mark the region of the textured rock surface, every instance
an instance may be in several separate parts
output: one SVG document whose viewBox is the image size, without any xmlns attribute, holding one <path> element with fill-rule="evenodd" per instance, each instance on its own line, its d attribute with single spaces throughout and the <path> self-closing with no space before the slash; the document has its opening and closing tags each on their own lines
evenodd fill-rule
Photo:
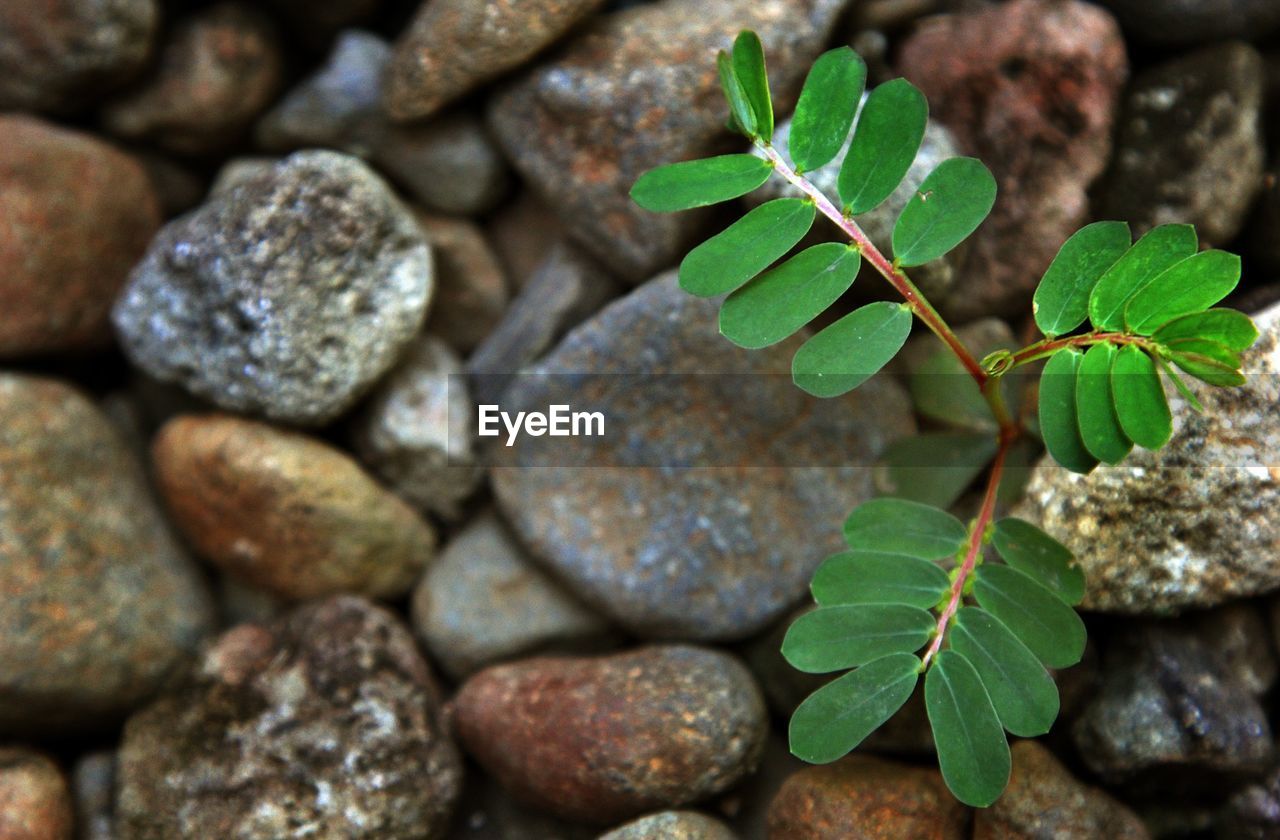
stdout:
<svg viewBox="0 0 1280 840">
<path fill-rule="evenodd" d="M 996 176 L 1000 194 L 992 214 L 970 241 L 967 257 L 958 272 L 965 288 L 942 308 L 956 320 L 1024 312 L 1035 286 L 1060 244 L 1088 218 L 1087 188 L 1107 165 L 1115 104 L 1128 70 L 1124 46 L 1114 19 L 1098 7 L 1075 0 L 1014 0 L 998 6 L 979 6 L 973 11 L 931 18 L 901 45 L 899 68 L 927 94 L 933 115 L 953 132 L 962 150 L 983 160 Z"/>
<path fill-rule="evenodd" d="M 1103 0 L 1104 4 L 1113 10 L 1125 28 L 1140 39 L 1163 44 L 1181 44 L 1204 43 L 1230 38 L 1259 39 L 1280 25 L 1280 7 L 1271 0 Z"/>
<path fill-rule="evenodd" d="M 846 0 L 663 0 L 597 18 L 551 61 L 538 67 L 491 99 L 490 116 L 496 135 L 518 170 L 561 216 L 576 239 L 622 276 L 639 281 L 674 261 L 699 214 L 650 214 L 632 203 L 627 193 L 637 177 L 652 166 L 705 154 L 723 136 L 725 111 L 714 62 L 716 51 L 729 46 L 739 29 L 757 30 L 767 50 L 776 107 L 784 114 L 809 63 L 817 55 Z M 530 144 L 529 136 L 546 137 L 548 142 Z"/>
<path fill-rule="evenodd" d="M 341 597 L 302 607 L 270 626 L 243 625 L 225 633 L 205 655 L 198 672 L 186 683 L 129 720 L 119 755 L 117 825 L 121 840 L 166 840 L 177 837 L 232 837 L 259 840 L 293 837 L 393 840 L 442 837 L 461 785 L 461 763 L 441 725 L 436 686 L 407 629 L 393 615 L 358 598 Z"/>
<path fill-rule="evenodd" d="M 1276 768 L 1260 781 L 1245 787 L 1233 794 L 1217 815 L 1215 821 L 1216 836 L 1222 840 L 1268 840 L 1280 834 L 1280 768 Z"/>
<path fill-rule="evenodd" d="M 1203 244 L 1221 245 L 1230 241 L 1240 230 L 1261 181 L 1264 153 L 1259 122 L 1264 83 L 1263 58 L 1252 48 L 1242 43 L 1230 43 L 1207 48 L 1154 67 L 1137 78 L 1129 89 L 1121 117 L 1113 165 L 1102 186 L 1101 217 L 1128 220 L 1137 235 L 1160 223 L 1193 223 Z"/>
<path fill-rule="evenodd" d="M 73 811 L 71 798 L 65 778 L 55 763 L 42 754 L 18 747 L 0 747 L 0 836 L 8 840 L 71 840 L 73 828 Z"/>
<path fill-rule="evenodd" d="M 432 249 L 435 267 L 436 291 L 426 330 L 443 339 L 460 353 L 469 354 L 490 333 L 503 314 L 510 297 L 503 269 L 480 229 L 470 220 L 418 213 L 418 221 Z"/>
<path fill-rule="evenodd" d="M 226 573 L 286 598 L 305 599 L 344 591 L 391 598 L 405 594 L 434 552 L 435 534 L 407 505 L 375 482 L 346 454 L 306 435 L 226 415 L 184 416 L 169 422 L 154 439 L 153 452 L 157 482 L 176 524 L 195 549 Z"/>
<path fill-rule="evenodd" d="M 509 392 L 503 410 L 563 403 L 605 414 L 604 437 L 520 437 L 512 447 L 495 446 L 492 478 L 500 505 L 522 539 L 583 599 L 645 638 L 719 639 L 744 637 L 767 626 L 800 598 L 817 563 L 840 546 L 839 526 L 850 509 L 870 495 L 870 464 L 889 440 L 913 430 L 904 392 L 882 376 L 842 399 L 816 400 L 795 389 L 787 372 L 798 338 L 757 353 L 739 350 L 717 335 L 717 303 L 683 294 L 672 275 L 663 275 L 612 304 L 573 331 L 534 371 L 552 375 L 523 377 Z"/>
<path fill-rule="evenodd" d="M 1280 567 L 1273 561 L 1280 549 L 1280 521 L 1273 515 L 1280 501 L 1280 427 L 1275 410 L 1280 390 L 1280 306 L 1256 316 L 1263 336 L 1246 355 L 1245 368 L 1249 381 L 1239 388 L 1207 388 L 1193 382 L 1206 411 L 1197 415 L 1179 397 L 1172 397 L 1175 431 L 1170 444 L 1157 453 L 1137 450 L 1119 466 L 1100 466 L 1088 475 L 1076 475 L 1044 460 L 1035 470 L 1019 514 L 1039 524 L 1075 551 L 1086 574 L 1086 609 L 1131 613 L 1168 613 L 1280 588 Z"/>
<path fill-rule="evenodd" d="M 687 811 L 665 811 L 632 821 L 600 836 L 597 840 L 736 840 L 737 835 L 723 822 L 697 812 Z"/>
<path fill-rule="evenodd" d="M 432 286 L 429 250 L 413 218 L 378 177 L 358 160 L 339 153 L 298 152 L 271 168 L 245 178 L 161 231 L 115 307 L 114 319 L 126 352 L 137 365 L 162 381 L 175 381 L 221 406 L 296 423 L 323 423 L 343 411 L 390 365 L 421 324 Z"/>
<path fill-rule="evenodd" d="M 121 714 L 151 694 L 174 666 L 188 655 L 211 626 L 211 608 L 197 572 L 170 534 L 148 492 L 141 468 L 108 419 L 77 391 L 51 380 L 0 375 L 0 592 L 0 734 L 31 736 L 51 730 L 63 735 Z"/>
<path fill-rule="evenodd" d="M 158 202 L 147 176 L 137 160 L 85 134 L 57 127 L 30 116 L 0 116 L 0 253 L 0 356 L 15 356 L 104 344 L 110 339 L 109 314 L 112 302 L 160 224 Z"/>
<path fill-rule="evenodd" d="M 1011 745 L 1013 768 L 1009 784 L 1002 796 L 989 808 L 974 810 L 973 840 L 1054 840 L 1058 838 L 1095 838 L 1111 840 L 1146 840 L 1149 836 L 1146 827 L 1134 812 L 1099 789 L 1082 784 L 1038 741 L 1022 740 Z"/>
<path fill-rule="evenodd" d="M 92 103 L 93 97 L 125 81 L 141 70 L 149 55 L 160 20 L 157 0 L 53 0 L 49 2 L 0 2 L 0 109 L 59 111 Z"/>
<path fill-rule="evenodd" d="M 361 461 L 402 498 L 421 511 L 456 520 L 463 502 L 474 493 L 483 479 L 483 471 L 475 462 L 475 408 L 469 394 L 460 359 L 443 342 L 425 334 L 414 341 L 396 368 L 378 385 L 354 422 L 352 436 L 355 449 Z"/>
<path fill-rule="evenodd" d="M 486 512 L 471 522 L 451 540 L 420 581 L 413 597 L 413 626 L 436 662 L 451 676 L 458 680 L 491 663 L 536 651 L 559 648 L 582 649 L 600 646 L 612 639 L 606 622 L 573 599 L 560 585 L 535 566 L 495 514 Z"/>
<path fill-rule="evenodd" d="M 578 21 L 605 4 L 605 0 L 498 0 L 478 6 L 471 0 L 435 0 L 422 4 L 416 16 L 398 40 L 387 80 L 386 103 L 389 113 L 399 121 L 425 118 L 474 87 L 520 65 L 570 30 Z"/>
<path fill-rule="evenodd" d="M 477 215 L 493 209 L 506 193 L 511 181 L 506 162 L 478 118 L 467 112 L 454 112 L 419 126 L 401 126 L 385 134 L 376 154 L 378 165 L 425 207 L 436 212 L 459 215 Z"/>
<path fill-rule="evenodd" d="M 722 792 L 755 768 L 768 724 L 763 699 L 746 669 L 728 654 L 687 646 L 657 646 L 601 658 L 539 658 L 490 668 L 469 679 L 454 700 L 457 734 L 469 752 L 519 799 L 568 819 L 599 824 L 615 823 L 651 810 L 681 806 Z"/>
<path fill-rule="evenodd" d="M 854 837 L 872 840 L 894 840 L 907 837 L 958 840 L 967 836 L 967 810 L 951 796 L 937 770 L 912 767 L 854 754 L 830 765 L 808 767 L 795 773 L 785 782 L 769 808 L 769 840 L 843 840 Z"/>
</svg>

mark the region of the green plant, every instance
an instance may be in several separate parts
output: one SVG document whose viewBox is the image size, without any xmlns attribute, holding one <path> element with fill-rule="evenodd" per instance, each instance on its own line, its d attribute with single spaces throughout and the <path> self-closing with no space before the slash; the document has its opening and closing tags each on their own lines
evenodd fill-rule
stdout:
<svg viewBox="0 0 1280 840">
<path fill-rule="evenodd" d="M 772 146 L 773 116 L 761 42 L 745 31 L 718 61 L 732 129 L 750 138 L 761 154 L 733 154 L 669 165 L 644 173 L 632 190 L 633 200 L 651 211 L 677 211 L 735 199 L 777 175 L 805 196 L 769 200 L 688 253 L 678 269 L 681 288 L 698 296 L 727 295 L 720 311 L 720 331 L 746 349 L 773 345 L 803 328 L 850 288 L 863 260 L 871 264 L 904 299 L 864 305 L 809 338 L 793 356 L 794 384 L 817 397 L 835 397 L 859 386 L 896 356 L 918 318 L 941 340 L 976 392 L 954 394 L 957 414 L 973 413 L 973 397 L 990 416 L 991 431 L 967 480 L 989 467 L 979 512 L 967 525 L 941 508 L 902 498 L 877 498 L 854 509 L 843 526 L 849 550 L 824 560 L 811 581 L 817 608 L 799 617 L 787 632 L 782 653 L 795 668 L 819 674 L 853 669 L 818 690 L 798 707 L 789 726 L 792 752 L 809 762 L 832 762 L 855 747 L 903 706 L 924 674 L 924 698 L 944 779 L 958 799 L 973 806 L 988 806 L 1003 792 L 1011 768 L 1005 732 L 1029 738 L 1047 732 L 1059 712 L 1058 690 L 1047 669 L 1075 665 L 1085 648 L 1085 627 L 1073 607 L 1084 598 L 1085 580 L 1070 551 L 1029 522 L 996 516 L 998 492 L 1010 458 L 1033 432 L 1007 409 L 1004 383 L 1011 372 L 1045 359 L 1039 387 L 1038 432 L 1051 456 L 1066 469 L 1086 473 L 1100 462 L 1119 463 L 1136 445 L 1156 450 L 1169 441 L 1173 425 L 1160 376 L 1168 377 L 1193 406 L 1200 407 L 1173 367 L 1212 385 L 1240 385 L 1241 354 L 1258 336 L 1248 316 L 1212 307 L 1237 285 L 1240 259 L 1218 250 L 1200 251 L 1191 226 L 1164 224 L 1133 243 L 1126 223 L 1106 221 L 1088 225 L 1066 240 L 1034 293 L 1034 319 L 1045 338 L 1020 349 L 1000 349 L 979 360 L 962 342 L 902 269 L 940 258 L 970 235 L 987 216 L 996 198 L 996 180 L 975 158 L 947 159 L 929 174 L 896 220 L 890 261 L 866 236 L 854 218 L 880 205 L 901 183 L 920 146 L 928 113 L 924 95 L 903 79 L 886 82 L 868 93 L 838 176 L 839 208 L 803 174 L 832 161 L 845 146 L 867 76 L 864 62 L 848 47 L 824 53 L 809 72 L 792 119 L 789 162 Z M 809 231 L 820 212 L 848 236 L 848 242 L 816 244 L 778 263 Z M 915 454 L 939 458 L 939 440 Z M 1003 563 L 987 560 L 988 544 Z"/>
</svg>

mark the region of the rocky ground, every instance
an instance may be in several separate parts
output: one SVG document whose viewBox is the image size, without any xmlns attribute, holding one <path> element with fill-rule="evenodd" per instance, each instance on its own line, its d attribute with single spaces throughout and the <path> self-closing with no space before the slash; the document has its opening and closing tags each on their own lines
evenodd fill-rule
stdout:
<svg viewBox="0 0 1280 840">
<path fill-rule="evenodd" d="M 1274 731 L 1280 627 L 1280 231 L 1280 4 L 1272 0 L 339 0 L 54 0 L 0 3 L 0 831 L 3 840 L 234 838 L 654 839 L 1280 837 L 1280 756 Z M 725 220 L 717 211 L 653 216 L 627 199 L 634 178 L 656 164 L 731 149 L 712 59 L 744 27 L 763 36 L 780 116 L 790 109 L 811 59 L 830 46 L 850 43 L 867 57 L 874 82 L 904 74 L 928 93 L 934 118 L 913 178 L 956 153 L 983 157 L 1001 184 L 996 212 L 968 244 L 920 272 L 921 284 L 976 344 L 1028 334 L 1030 292 L 1063 238 L 1089 219 L 1196 223 L 1203 242 L 1243 253 L 1246 278 L 1233 303 L 1261 316 L 1246 387 L 1204 395 L 1206 415 L 1175 402 L 1180 427 L 1170 447 L 1082 477 L 1040 463 L 1015 509 L 1072 545 L 1087 568 L 1090 648 L 1082 665 L 1058 674 L 1064 714 L 1046 739 L 1015 743 L 1012 785 L 996 806 L 975 813 L 954 801 L 935 770 L 922 706 L 914 701 L 852 758 L 811 768 L 787 755 L 785 719 L 816 680 L 784 665 L 777 643 L 846 512 L 876 490 L 869 464 L 896 438 L 937 425 L 939 410 L 914 383 L 931 338 L 851 397 L 816 403 L 783 378 L 793 344 L 747 355 L 715 335 L 715 306 L 680 294 L 670 272 L 686 248 Z M 591 403 L 634 432 L 592 455 L 613 466 L 527 466 L 543 454 L 520 443 L 496 462 L 478 446 L 473 405 L 531 385 L 510 375 L 536 363 L 542 371 L 629 374 L 731 371 L 733 380 L 656 377 L 639 393 L 622 376 L 591 390 Z M 763 467 L 686 470 L 729 430 L 733 452 Z M 883 292 L 865 276 L 851 299 Z M 866 224 L 883 238 L 888 210 Z"/>
</svg>

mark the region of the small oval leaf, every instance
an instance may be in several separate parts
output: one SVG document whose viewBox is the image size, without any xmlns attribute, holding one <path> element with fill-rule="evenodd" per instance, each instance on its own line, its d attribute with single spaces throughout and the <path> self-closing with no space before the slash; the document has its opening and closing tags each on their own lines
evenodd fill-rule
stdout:
<svg viewBox="0 0 1280 840">
<path fill-rule="evenodd" d="M 764 159 L 748 154 L 733 154 L 677 163 L 652 169 L 642 175 L 631 188 L 630 197 L 642 207 L 653 212 L 672 212 L 724 202 L 747 194 L 766 182 L 773 167 Z"/>
<path fill-rule="evenodd" d="M 920 658 L 908 653 L 895 653 L 874 660 L 818 689 L 798 706 L 792 717 L 789 728 L 790 747 L 793 754 L 807 762 L 824 763 L 836 760 L 855 748 L 869 735 L 891 718 L 909 699 L 919 679 Z"/>
<path fill-rule="evenodd" d="M 1131 235 L 1126 222 L 1104 221 L 1088 225 L 1078 231 L 1064 243 L 1037 287 L 1033 300 L 1033 311 L 1036 324 L 1044 334 L 1051 337 L 1068 333 L 1080 326 L 1087 319 L 1090 294 L 1101 277 L 1130 247 Z"/>
<path fill-rule="evenodd" d="M 859 308 L 824 329 L 805 343 L 794 355 L 792 369 L 794 383 L 804 391 L 818 397 L 834 397 L 855 389 L 876 373 L 895 356 L 905 343 L 912 327 L 912 314 L 905 305 L 889 302 L 876 302 Z"/>
<path fill-rule="evenodd" d="M 1116 351 L 1114 345 L 1104 343 L 1091 346 L 1080 361 L 1076 389 L 1076 403 L 1080 436 L 1085 447 L 1092 456 L 1108 464 L 1119 464 L 1132 449 L 1132 442 L 1124 432 L 1112 399 L 1111 372 Z"/>
<path fill-rule="evenodd" d="M 974 607 L 963 607 L 958 612 L 949 637 L 952 649 L 963 656 L 974 666 L 986 689 L 1002 724 L 1012 734 L 1023 737 L 1035 737 L 1048 732 L 1059 712 L 1060 702 L 1058 691 L 1052 678 L 1035 656 L 1010 630 L 989 613 Z"/>
<path fill-rule="evenodd" d="M 847 140 L 865 82 L 867 65 L 850 47 L 841 47 L 822 54 L 810 70 L 802 90 L 792 119 L 788 141 L 790 156 L 798 172 L 815 170 L 834 159 Z"/>
<path fill-rule="evenodd" d="M 730 119 L 744 135 L 754 138 L 758 135 L 757 123 L 751 106 L 747 99 L 745 90 L 734 72 L 732 60 L 728 52 L 721 50 L 717 56 L 717 65 L 722 91 L 730 108 Z"/>
<path fill-rule="evenodd" d="M 745 348 L 756 349 L 771 345 L 790 336 L 834 303 L 853 284 L 862 259 L 857 249 L 838 243 L 824 243 L 804 250 L 780 265 L 753 279 L 730 295 L 721 308 L 719 319 L 720 331 L 729 340 Z"/>
<path fill-rule="evenodd" d="M 861 110 L 850 147 L 838 176 L 837 191 L 846 210 L 854 214 L 867 212 L 878 206 L 892 194 L 902 181 L 916 157 L 924 135 L 928 117 L 928 103 L 923 93 L 904 79 L 895 79 L 878 86 L 870 93 Z"/>
<path fill-rule="evenodd" d="M 966 541 L 967 529 L 961 521 L 945 511 L 926 505 L 901 499 L 884 497 L 870 500 L 857 507 L 846 519 L 843 530 L 846 542 L 854 549 L 907 555 L 927 560 L 933 560 L 954 555 Z"/>
<path fill-rule="evenodd" d="M 1041 529 L 1022 519 L 1010 517 L 999 520 L 994 526 L 993 544 L 998 554 L 1010 566 L 1028 575 L 1056 594 L 1067 604 L 1076 605 L 1083 599 L 1085 592 L 1085 577 L 1071 551 Z"/>
<path fill-rule="evenodd" d="M 974 595 L 979 605 L 997 618 L 1049 668 L 1066 668 L 1077 663 L 1083 654 L 1086 638 L 1085 626 L 1074 610 L 1053 593 L 1022 572 L 1007 566 L 984 564 L 975 571 Z"/>
<path fill-rule="evenodd" d="M 958 800 L 973 807 L 985 807 L 993 803 L 1004 790 L 1010 776 L 1011 760 L 1006 737 L 989 695 L 973 665 L 961 654 L 953 650 L 942 650 L 925 677 L 925 704 L 937 750 L 941 772 L 948 787 Z"/>
<path fill-rule="evenodd" d="M 1240 359 L 1230 350 L 1213 342 L 1190 339 L 1177 342 L 1169 348 L 1169 360 L 1190 375 L 1211 385 L 1222 387 L 1238 386 L 1244 384 L 1246 379 L 1240 371 Z"/>
<path fill-rule="evenodd" d="M 1040 380 L 1039 393 L 1039 421 L 1041 434 L 1050 455 L 1061 465 L 1074 472 L 1087 473 L 1097 465 L 1097 460 L 1084 445 L 1079 429 L 1076 404 L 1076 392 L 1077 374 L 1083 354 L 1067 348 L 1053 355 L 1046 364 Z"/>
<path fill-rule="evenodd" d="M 1089 299 L 1089 319 L 1097 330 L 1123 331 L 1125 308 L 1132 297 L 1160 273 L 1196 252 L 1197 240 L 1194 228 L 1189 225 L 1170 224 L 1159 226 L 1148 232 L 1105 272 L 1094 287 Z"/>
<path fill-rule="evenodd" d="M 767 142 L 772 139 L 774 120 L 762 43 L 755 31 L 743 30 L 735 40 L 732 52 L 733 71 L 741 86 L 748 104 L 754 116 L 758 134 Z"/>
<path fill-rule="evenodd" d="M 762 271 L 793 247 L 809 230 L 815 217 L 815 208 L 812 203 L 801 199 L 785 198 L 770 201 L 753 209 L 723 231 L 702 243 L 686 255 L 679 268 L 679 286 L 690 294 L 706 297 L 727 293 L 737 288 Z"/>
<path fill-rule="evenodd" d="M 1225 308 L 1215 308 L 1176 318 L 1164 324 L 1152 334 L 1152 339 L 1161 344 L 1180 339 L 1200 338 L 1214 341 L 1238 352 L 1243 352 L 1254 344 L 1259 334 L 1255 323 L 1244 313 Z"/>
<path fill-rule="evenodd" d="M 969 236 L 989 214 L 996 197 L 996 181 L 986 166 L 974 158 L 958 157 L 942 161 L 926 178 L 899 216 L 892 235 L 893 250 L 898 262 L 905 266 L 916 266 L 941 257 Z"/>
<path fill-rule="evenodd" d="M 1173 319 L 1205 310 L 1219 301 L 1235 288 L 1241 276 L 1241 260 L 1237 255 L 1218 250 L 1209 250 L 1194 255 L 1174 265 L 1154 278 L 1132 297 L 1125 307 L 1125 321 L 1128 329 L 1138 334 L 1149 334 Z"/>
<path fill-rule="evenodd" d="M 1156 450 L 1164 446 L 1172 436 L 1172 417 L 1155 363 L 1143 350 L 1135 345 L 1125 345 L 1118 350 L 1112 368 L 1112 395 L 1118 417 L 1125 434 L 1137 444 L 1150 450 Z"/>
<path fill-rule="evenodd" d="M 999 447 L 995 435 L 982 432 L 938 432 L 900 438 L 889 445 L 877 466 L 877 489 L 889 495 L 940 508 L 947 508 L 957 500 L 991 461 Z"/>
<path fill-rule="evenodd" d="M 911 556 L 867 551 L 847 551 L 830 556 L 819 566 L 811 582 L 811 591 L 816 602 L 822 606 L 845 604 L 894 603 L 926 608 L 934 607 L 949 589 L 950 583 L 946 573 L 934 563 Z"/>
<path fill-rule="evenodd" d="M 787 661 L 798 670 L 810 673 L 824 673 L 858 666 L 890 653 L 917 651 L 926 643 L 935 624 L 932 614 L 923 609 L 899 604 L 859 604 L 821 607 L 798 617 L 788 629 L 783 641 L 782 652 Z"/>
</svg>

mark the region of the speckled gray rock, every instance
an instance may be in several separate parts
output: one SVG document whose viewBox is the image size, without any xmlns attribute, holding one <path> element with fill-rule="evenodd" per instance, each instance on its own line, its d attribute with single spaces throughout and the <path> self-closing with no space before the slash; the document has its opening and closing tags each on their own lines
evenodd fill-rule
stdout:
<svg viewBox="0 0 1280 840">
<path fill-rule="evenodd" d="M 475 408 L 469 394 L 460 359 L 441 341 L 424 334 L 412 343 L 395 369 L 384 378 L 354 421 L 352 436 L 357 456 L 397 494 L 418 509 L 450 520 L 458 517 L 461 504 L 476 490 L 484 475 L 475 461 Z"/>
<path fill-rule="evenodd" d="M 799 336 L 760 352 L 741 351 L 717 335 L 717 302 L 688 296 L 678 288 L 674 274 L 666 274 L 613 303 L 574 330 L 532 372 L 513 385 L 503 406 L 506 412 L 561 403 L 605 414 L 604 437 L 519 437 L 512 447 L 495 446 L 492 478 L 499 504 L 523 541 L 584 600 L 644 638 L 725 639 L 745 637 L 766 627 L 803 596 L 811 574 L 823 557 L 841 547 L 840 525 L 849 510 L 871 495 L 871 463 L 889 441 L 914 429 L 903 389 L 885 377 L 875 378 L 845 398 L 816 401 L 794 387 L 788 374 Z"/>
<path fill-rule="evenodd" d="M 1255 317 L 1263 336 L 1244 357 L 1248 383 L 1238 388 L 1210 388 L 1191 382 L 1206 410 L 1199 415 L 1170 392 L 1176 430 L 1169 445 L 1156 453 L 1138 449 L 1119 466 L 1100 466 L 1088 475 L 1073 474 L 1046 460 L 1036 467 L 1018 514 L 1039 524 L 1075 551 L 1085 571 L 1087 587 L 1084 608 L 1112 612 L 1159 614 L 1212 605 L 1280 587 L 1280 567 L 1274 561 L 1280 550 L 1280 520 L 1274 515 L 1280 500 L 1280 423 L 1275 410 L 1280 391 L 1280 309 L 1276 306 Z"/>
<path fill-rule="evenodd" d="M 124 82 L 141 70 L 148 57 L 161 19 L 157 0 L 54 0 L 40 3 L 22 2 L 0 2 L 0 110 L 57 111 L 88 104 L 107 90 Z"/>
<path fill-rule="evenodd" d="M 327 422 L 352 404 L 393 362 L 421 325 L 432 288 L 430 252 L 413 218 L 378 177 L 357 159 L 332 152 L 298 152 L 266 171 L 244 179 L 199 208 L 162 229 L 115 307 L 114 318 L 124 349 L 133 362 L 160 380 L 175 382 L 223 407 L 300 424 Z"/>
<path fill-rule="evenodd" d="M 700 813 L 691 811 L 666 811 L 637 819 L 600 836 L 597 840 L 736 840 L 737 835 L 721 821 Z"/>
<path fill-rule="evenodd" d="M 1261 182 L 1264 154 L 1260 123 L 1264 78 L 1263 58 L 1247 44 L 1229 43 L 1206 48 L 1155 67 L 1138 77 L 1129 89 L 1121 116 L 1112 167 L 1101 188 L 1101 217 L 1129 220 L 1136 235 L 1162 223 L 1188 223 L 1196 225 L 1202 243 L 1219 246 L 1237 236 Z"/>
<path fill-rule="evenodd" d="M 534 564 L 498 517 L 491 512 L 480 515 L 453 538 L 422 578 L 413 596 L 413 623 L 416 632 L 433 657 L 449 675 L 458 680 L 487 665 L 523 654 L 548 650 L 599 648 L 615 640 L 604 620 L 584 607 Z"/>
<path fill-rule="evenodd" d="M 401 126 L 385 134 L 375 156 L 378 166 L 425 207 L 434 211 L 456 215 L 475 216 L 493 209 L 507 192 L 511 179 L 506 161 L 478 118 L 465 110 L 444 115 L 419 126 Z"/>
<path fill-rule="evenodd" d="M 543 657 L 487 668 L 466 682 L 454 700 L 454 720 L 458 736 L 469 753 L 518 799 L 566 819 L 608 826 L 654 810 L 679 807 L 723 792 L 754 770 L 761 754 L 768 726 L 764 701 L 749 673 L 736 659 L 722 652 L 688 646 L 653 646 L 604 657 Z"/>
<path fill-rule="evenodd" d="M 871 239 L 887 250 L 897 218 L 926 176 L 942 161 L 961 155 L 951 134 L 940 122 L 931 121 L 927 125 L 922 143 L 913 163 L 900 185 L 886 201 L 869 212 L 860 215 L 855 219 Z M 912 269 L 912 279 L 935 304 L 944 299 L 951 290 L 955 277 L 956 267 L 961 264 L 964 250 L 962 245 L 943 258 Z M 846 145 L 832 162 L 805 174 L 808 179 L 839 206 L 840 202 L 837 187 L 838 175 L 848 149 Z M 770 179 L 762 188 L 750 194 L 749 201 L 755 205 L 768 199 L 786 196 L 803 196 L 798 189 L 775 177 Z M 788 119 L 776 126 L 773 145 L 784 156 L 789 154 L 789 133 L 792 122 Z M 755 154 L 764 155 L 756 149 Z"/>
<path fill-rule="evenodd" d="M 1126 29 L 1142 40 L 1164 44 L 1185 44 L 1204 43 L 1231 38 L 1260 39 L 1280 25 L 1280 6 L 1272 0 L 1102 0 L 1112 10 Z"/>
<path fill-rule="evenodd" d="M 1271 840 L 1280 834 L 1280 767 L 1271 771 L 1265 778 L 1234 793 L 1214 818 L 1215 836 L 1221 840 Z"/>
<path fill-rule="evenodd" d="M 1235 659 L 1222 654 L 1224 632 L 1228 637 L 1234 630 L 1219 626 L 1232 620 L 1221 615 L 1205 617 L 1197 628 L 1182 622 L 1144 620 L 1115 630 L 1104 652 L 1101 686 L 1073 723 L 1071 734 L 1086 765 L 1106 781 L 1127 783 L 1138 790 L 1220 792 L 1235 779 L 1264 771 L 1276 756 L 1271 730 L 1256 681 L 1244 674 Z M 1267 652 L 1267 632 L 1259 621 L 1249 647 Z"/>
<path fill-rule="evenodd" d="M 302 607 L 270 626 L 243 625 L 225 633 L 207 653 L 190 680 L 130 719 L 125 729 L 118 765 L 117 827 L 121 840 L 166 840 L 177 837 L 231 837 L 253 840 L 292 838 L 404 840 L 442 837 L 461 786 L 460 756 L 442 729 L 437 688 L 407 629 L 392 614 L 356 597 L 340 597 Z"/>
<path fill-rule="evenodd" d="M 68 732 L 105 725 L 148 697 L 176 665 L 186 659 L 212 625 L 212 609 L 199 574 L 170 533 L 148 491 L 140 464 L 108 419 L 81 394 L 52 380 L 0 375 L 0 592 L 0 736 Z"/>
<path fill-rule="evenodd" d="M 674 263 L 702 214 L 653 214 L 632 203 L 627 192 L 641 173 L 656 165 L 708 154 L 724 136 L 725 107 L 715 67 L 716 50 L 729 46 L 739 29 L 756 29 L 767 49 L 775 106 L 785 114 L 812 59 L 820 52 L 847 0 L 662 0 L 595 18 L 551 60 L 540 65 L 490 98 L 490 123 L 513 164 L 565 222 L 575 239 L 621 276 L 637 282 Z M 554 142 L 530 143 L 529 137 L 554 138 Z"/>
</svg>

